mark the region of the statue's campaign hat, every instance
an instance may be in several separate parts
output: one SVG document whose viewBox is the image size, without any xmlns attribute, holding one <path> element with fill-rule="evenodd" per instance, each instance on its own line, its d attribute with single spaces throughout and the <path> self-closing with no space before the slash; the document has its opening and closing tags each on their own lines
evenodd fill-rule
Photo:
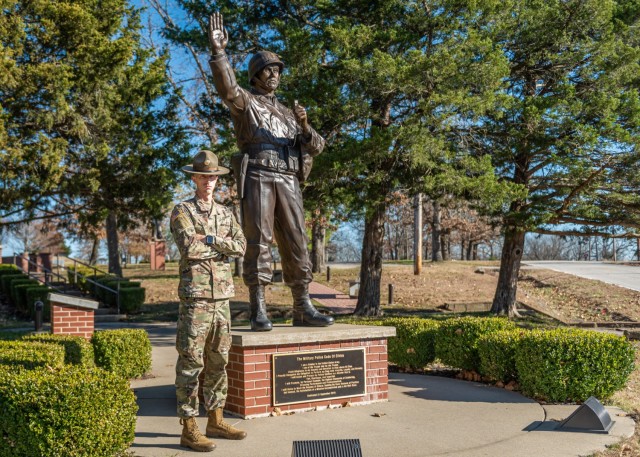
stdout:
<svg viewBox="0 0 640 457">
<path fill-rule="evenodd" d="M 182 168 L 183 171 L 188 173 L 195 174 L 220 175 L 228 174 L 230 170 L 225 167 L 219 166 L 218 159 L 216 155 L 212 151 L 206 150 L 201 150 L 194 156 L 192 165 L 188 165 Z"/>
</svg>

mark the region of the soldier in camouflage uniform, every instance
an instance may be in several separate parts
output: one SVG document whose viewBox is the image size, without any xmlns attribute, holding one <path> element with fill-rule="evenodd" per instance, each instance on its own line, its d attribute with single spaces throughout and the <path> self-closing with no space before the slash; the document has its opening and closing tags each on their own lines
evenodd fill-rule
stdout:
<svg viewBox="0 0 640 457">
<path fill-rule="evenodd" d="M 206 437 L 221 437 L 231 439 L 243 439 L 246 434 L 223 421 L 223 409 L 228 390 L 226 370 L 231 343 L 229 298 L 234 296 L 234 286 L 228 258 L 244 255 L 246 241 L 238 223 L 229 209 L 216 203 L 212 196 L 218 176 L 230 172 L 227 168 L 219 166 L 217 157 L 210 151 L 202 150 L 194 157 L 193 166 L 183 167 L 184 171 L 191 174 L 197 188 L 194 197 L 175 206 L 170 219 L 171 232 L 181 253 L 179 293 L 180 303 L 177 330 L 176 347 L 179 355 L 176 367 L 177 410 L 183 427 L 180 445 L 198 451 L 212 451 L 215 447 L 215 443 L 201 434 L 197 427 L 199 376 L 204 369 L 203 391 L 205 406 L 209 417 L 206 430 Z"/>
</svg>

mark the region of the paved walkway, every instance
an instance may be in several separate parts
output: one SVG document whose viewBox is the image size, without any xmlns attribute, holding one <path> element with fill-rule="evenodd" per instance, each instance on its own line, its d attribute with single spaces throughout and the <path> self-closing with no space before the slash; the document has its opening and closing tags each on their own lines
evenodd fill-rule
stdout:
<svg viewBox="0 0 640 457">
<path fill-rule="evenodd" d="M 552 431 L 555 422 L 574 412 L 577 406 L 543 406 L 516 393 L 476 383 L 441 377 L 403 374 L 390 374 L 389 401 L 362 406 L 331 409 L 284 416 L 245 420 L 229 417 L 229 421 L 248 432 L 248 437 L 242 441 L 216 440 L 218 447 L 212 455 L 231 457 L 282 457 L 291 455 L 293 440 L 359 439 L 363 457 L 421 457 L 440 456 L 473 457 L 552 457 L 587 456 L 634 433 L 634 421 L 616 408 L 607 408 L 615 424 L 610 434 L 593 434 Z M 100 324 L 101 329 L 119 326 L 146 328 L 152 343 L 152 377 L 131 381 L 139 406 L 135 440 L 130 450 L 138 457 L 175 457 L 202 455 L 179 447 L 180 426 L 175 415 L 174 367 L 176 358 L 174 324 Z M 201 416 L 198 421 L 203 430 L 207 420 Z"/>
<path fill-rule="evenodd" d="M 324 285 L 312 281 L 309 286 L 309 292 L 311 298 L 324 306 L 334 314 L 352 314 L 356 306 L 357 299 L 351 299 L 348 295 Z"/>
<path fill-rule="evenodd" d="M 592 279 L 638 291 L 640 291 L 640 266 L 618 264 L 602 262 L 588 261 L 527 261 L 522 263 L 524 267 L 553 270 L 562 272 L 589 279 Z"/>
</svg>

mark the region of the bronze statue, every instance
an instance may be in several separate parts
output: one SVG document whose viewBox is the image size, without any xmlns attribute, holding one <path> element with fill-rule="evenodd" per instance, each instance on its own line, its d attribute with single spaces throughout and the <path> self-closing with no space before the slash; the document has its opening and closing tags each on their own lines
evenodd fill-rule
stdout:
<svg viewBox="0 0 640 457">
<path fill-rule="evenodd" d="M 320 154 L 324 147 L 325 141 L 308 123 L 306 109 L 295 102 L 293 112 L 277 100 L 275 94 L 285 65 L 276 54 L 268 51 L 259 51 L 251 58 L 248 68 L 248 77 L 251 90 L 245 90 L 239 86 L 225 52 L 228 36 L 221 13 L 210 15 L 208 32 L 212 54 L 210 63 L 215 85 L 222 100 L 230 110 L 240 154 L 233 159 L 232 163 L 242 204 L 242 226 L 248 243 L 243 264 L 243 280 L 249 288 L 251 312 L 251 328 L 255 331 L 270 331 L 273 325 L 266 315 L 265 286 L 272 282 L 271 255 L 270 249 L 275 236 L 281 255 L 284 281 L 291 289 L 294 303 L 293 326 L 330 326 L 334 321 L 332 317 L 320 314 L 310 301 L 308 286 L 312 279 L 301 192 L 299 182 L 308 176 L 313 156 Z"/>
</svg>

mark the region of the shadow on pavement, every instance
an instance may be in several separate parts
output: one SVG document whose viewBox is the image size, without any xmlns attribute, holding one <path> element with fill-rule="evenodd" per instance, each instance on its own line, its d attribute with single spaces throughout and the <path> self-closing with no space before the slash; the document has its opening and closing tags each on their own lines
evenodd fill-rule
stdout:
<svg viewBox="0 0 640 457">
<path fill-rule="evenodd" d="M 536 402 L 517 393 L 489 386 L 482 384 L 434 376 L 406 376 L 402 374 L 390 373 L 389 378 L 389 384 L 407 389 L 415 389 L 403 393 L 406 395 L 415 398 L 426 400 L 457 402 L 490 403 L 519 403 L 523 404 Z"/>
</svg>

